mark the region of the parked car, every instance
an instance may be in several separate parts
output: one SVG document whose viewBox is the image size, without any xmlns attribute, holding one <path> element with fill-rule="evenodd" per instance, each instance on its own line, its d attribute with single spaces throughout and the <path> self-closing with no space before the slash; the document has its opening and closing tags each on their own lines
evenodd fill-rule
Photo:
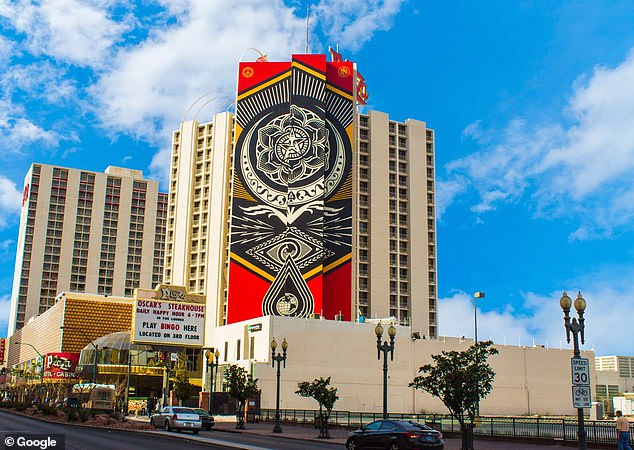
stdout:
<svg viewBox="0 0 634 450">
<path fill-rule="evenodd" d="M 202 424 L 202 428 L 206 430 L 209 430 L 214 426 L 215 422 L 214 418 L 209 412 L 204 409 L 200 408 L 193 408 L 194 411 L 200 416 Z"/>
<path fill-rule="evenodd" d="M 72 397 L 68 398 L 68 397 L 63 399 L 63 400 L 59 405 L 59 406 L 69 408 L 80 408 L 82 407 L 82 403 L 80 399 L 78 398 Z"/>
<path fill-rule="evenodd" d="M 374 449 L 405 450 L 422 449 L 444 449 L 444 444 L 442 433 L 427 426 L 416 422 L 403 420 L 378 420 L 367 425 L 356 431 L 350 433 L 346 443 L 347 450 Z"/>
<path fill-rule="evenodd" d="M 150 424 L 155 427 L 164 427 L 166 431 L 170 431 L 175 430 L 179 431 L 184 430 L 192 430 L 193 434 L 198 434 L 203 425 L 200 417 L 192 408 L 165 406 L 160 412 L 153 414 L 150 418 Z"/>
</svg>

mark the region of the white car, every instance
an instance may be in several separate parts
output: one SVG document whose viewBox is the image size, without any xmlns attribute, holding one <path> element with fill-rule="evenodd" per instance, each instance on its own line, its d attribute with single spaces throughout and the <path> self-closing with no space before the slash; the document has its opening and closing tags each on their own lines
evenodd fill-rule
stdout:
<svg viewBox="0 0 634 450">
<path fill-rule="evenodd" d="M 150 419 L 150 424 L 155 427 L 164 427 L 166 431 L 170 431 L 175 430 L 179 431 L 184 430 L 191 430 L 194 434 L 198 434 L 202 427 L 202 422 L 200 417 L 192 408 L 166 406 L 158 413 L 153 414 Z"/>
</svg>

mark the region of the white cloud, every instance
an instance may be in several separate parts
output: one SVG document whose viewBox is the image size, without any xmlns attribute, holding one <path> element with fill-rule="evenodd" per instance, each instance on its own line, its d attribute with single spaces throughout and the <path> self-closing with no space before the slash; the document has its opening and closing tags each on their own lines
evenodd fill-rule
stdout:
<svg viewBox="0 0 634 450">
<path fill-rule="evenodd" d="M 0 138 L 3 143 L 3 149 L 7 152 L 16 154 L 21 152 L 22 148 L 35 143 L 43 147 L 54 147 L 58 145 L 60 139 L 56 132 L 45 130 L 24 117 L 20 117 L 21 109 L 10 102 L 0 100 Z"/>
<path fill-rule="evenodd" d="M 339 44 L 341 50 L 357 51 L 365 43 L 372 38 L 376 32 L 389 29 L 392 25 L 393 20 L 400 10 L 403 0 L 323 0 L 311 9 L 311 16 L 316 18 L 325 34 L 331 41 L 332 46 Z"/>
<path fill-rule="evenodd" d="M 0 62 L 4 62 L 9 59 L 13 52 L 14 46 L 14 42 L 2 36 L 0 36 Z"/>
<path fill-rule="evenodd" d="M 452 203 L 455 198 L 466 191 L 468 181 L 461 177 L 457 176 L 447 180 L 439 179 L 436 184 L 437 192 L 437 201 L 436 218 L 440 221 L 447 207 Z"/>
<path fill-rule="evenodd" d="M 0 174 L 0 229 L 5 227 L 10 221 L 18 219 L 20 212 L 22 200 L 22 192 L 18 190 L 15 183 Z M 4 241 L 1 246 L 4 250 Z"/>
<path fill-rule="evenodd" d="M 8 67 L 6 71 L 0 75 L 0 84 L 5 96 L 9 96 L 19 90 L 24 92 L 31 98 L 40 98 L 44 99 L 49 103 L 58 103 L 70 100 L 75 99 L 77 94 L 76 82 L 68 77 L 67 71 L 48 62 L 41 62 L 25 65 L 15 65 Z"/>
<path fill-rule="evenodd" d="M 525 346 L 544 345 L 553 348 L 571 348 L 571 344 L 566 343 L 563 313 L 559 305 L 561 291 L 548 294 L 522 293 L 523 302 L 521 311 L 509 306 L 502 310 L 492 310 L 486 307 L 487 298 L 478 301 L 478 339 L 483 340 L 491 338 L 496 344 L 521 345 Z M 585 330 L 586 343 L 581 349 L 594 349 L 597 355 L 619 354 L 628 355 L 632 353 L 631 343 L 634 339 L 634 329 L 631 324 L 631 316 L 628 312 L 631 308 L 634 288 L 625 286 L 623 290 L 595 284 L 595 288 L 584 290 L 583 295 L 587 302 Z M 474 333 L 473 300 L 471 296 L 463 292 L 458 292 L 450 297 L 439 300 L 439 334 L 449 336 L 464 336 L 472 340 Z M 574 299 L 577 293 L 569 291 L 569 295 Z"/>
<path fill-rule="evenodd" d="M 241 54 L 251 46 L 269 54 L 271 60 L 287 60 L 291 53 L 301 51 L 304 40 L 304 22 L 280 1 L 264 2 L 252 0 L 239 2 L 192 1 L 187 4 L 187 14 L 180 16 L 175 24 L 152 31 L 147 39 L 137 47 L 121 50 L 112 62 L 111 67 L 90 90 L 96 104 L 96 111 L 105 127 L 116 132 L 122 131 L 147 139 L 155 145 L 164 145 L 171 135 L 170 131 L 177 128 L 191 102 L 205 92 L 209 92 L 218 99 L 203 110 L 198 119 L 208 121 L 214 110 L 224 110 L 234 99 L 237 64 Z M 169 160 L 157 155 L 153 164 L 165 165 Z M 168 164 L 159 170 L 166 172 Z"/>
<path fill-rule="evenodd" d="M 0 336 L 6 336 L 10 311 L 10 296 L 11 295 L 7 294 L 0 297 Z"/>
<path fill-rule="evenodd" d="M 479 213 L 494 209 L 501 204 L 519 201 L 527 192 L 531 194 L 536 213 L 559 217 L 572 213 L 580 220 L 580 228 L 571 235 L 571 239 L 587 239 L 610 235 L 617 227 L 632 227 L 634 220 L 634 180 L 629 176 L 634 168 L 634 56 L 633 50 L 624 62 L 613 68 L 597 67 L 587 81 L 577 80 L 568 107 L 563 113 L 570 123 L 566 124 L 563 117 L 540 123 L 533 123 L 520 119 L 513 120 L 503 131 L 483 133 L 479 121 L 464 129 L 464 134 L 478 140 L 483 150 L 450 163 L 446 166 L 449 182 L 457 178 L 468 181 L 479 194 L 480 200 L 472 209 Z"/>
<path fill-rule="evenodd" d="M 4 150 L 11 153 L 20 153 L 23 148 L 35 143 L 40 146 L 45 147 L 53 147 L 57 146 L 60 140 L 58 134 L 52 131 L 48 131 L 38 126 L 26 118 L 20 117 L 15 117 L 8 115 L 11 109 L 7 109 L 2 113 L 3 108 L 12 108 L 11 103 L 0 101 L 0 139 L 2 140 Z"/>
<path fill-rule="evenodd" d="M 27 0 L 19 0 L 11 5 L 5 4 L 0 10 L 0 14 L 8 18 L 17 31 L 27 35 L 27 49 L 35 55 L 45 55 L 82 66 L 101 66 L 112 47 L 130 27 L 130 19 L 125 18 L 121 21 L 111 20 L 107 2 L 72 0 L 45 0 L 38 2 Z"/>
</svg>

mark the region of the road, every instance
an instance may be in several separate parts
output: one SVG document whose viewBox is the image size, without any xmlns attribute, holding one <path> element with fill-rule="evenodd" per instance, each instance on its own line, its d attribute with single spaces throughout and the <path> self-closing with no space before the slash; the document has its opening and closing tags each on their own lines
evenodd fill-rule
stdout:
<svg viewBox="0 0 634 450">
<path fill-rule="evenodd" d="M 172 450 L 185 447 L 189 450 L 230 449 L 253 450 L 290 450 L 313 449 L 320 450 L 343 449 L 343 444 L 326 444 L 257 435 L 203 431 L 198 436 L 188 435 L 192 440 L 179 438 L 177 434 L 162 431 L 150 432 L 136 432 L 112 430 L 48 422 L 15 414 L 0 411 L 0 436 L 4 444 L 5 433 L 64 434 L 66 441 L 65 450 Z"/>
<path fill-rule="evenodd" d="M 281 436 L 245 433 L 236 433 L 216 430 L 201 431 L 198 437 L 186 432 L 180 433 L 160 431 L 121 431 L 48 422 L 20 415 L 0 411 L 0 440 L 4 443 L 5 433 L 23 432 L 38 434 L 64 434 L 66 441 L 65 450 L 170 450 L 186 448 L 191 450 L 226 449 L 257 450 L 344 450 L 345 437 L 335 436 L 339 442 L 326 443 L 285 438 Z M 563 448 L 557 445 L 551 446 L 534 443 L 523 443 L 515 441 L 497 442 L 483 440 L 476 438 L 474 445 L 477 450 L 547 450 L 551 448 Z M 460 439 L 456 437 L 445 437 L 445 450 L 460 450 Z"/>
</svg>

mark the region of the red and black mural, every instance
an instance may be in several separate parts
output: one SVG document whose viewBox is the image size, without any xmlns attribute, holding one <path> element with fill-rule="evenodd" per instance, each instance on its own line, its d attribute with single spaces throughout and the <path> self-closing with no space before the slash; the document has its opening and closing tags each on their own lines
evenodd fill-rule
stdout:
<svg viewBox="0 0 634 450">
<path fill-rule="evenodd" d="M 352 188 L 352 150 L 355 104 L 353 63 L 345 61 L 327 62 L 325 55 L 294 55 L 291 62 L 246 62 L 240 64 L 237 96 L 230 239 L 230 259 L 227 322 L 231 323 L 265 315 L 305 317 L 317 312 L 329 318 L 340 313 L 350 321 L 351 307 Z"/>
</svg>

